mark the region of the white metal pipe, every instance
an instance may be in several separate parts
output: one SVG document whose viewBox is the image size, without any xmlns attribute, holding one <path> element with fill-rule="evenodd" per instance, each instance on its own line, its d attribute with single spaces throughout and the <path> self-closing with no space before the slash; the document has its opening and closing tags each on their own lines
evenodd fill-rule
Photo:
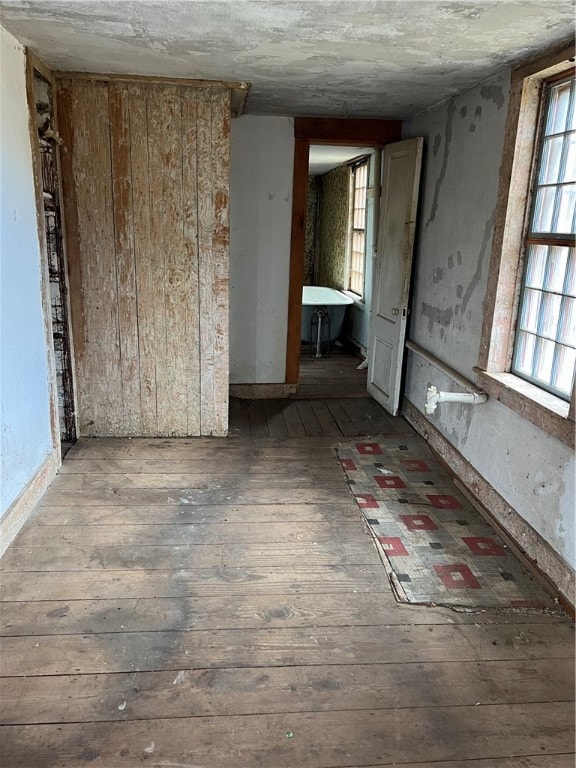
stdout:
<svg viewBox="0 0 576 768">
<path fill-rule="evenodd" d="M 438 391 L 435 386 L 428 386 L 425 407 L 426 413 L 430 414 L 434 413 L 439 403 L 446 402 L 454 402 L 474 405 L 486 402 L 488 398 L 487 394 L 483 392 L 461 393 Z"/>
<path fill-rule="evenodd" d="M 317 333 L 316 354 L 316 358 L 322 358 L 321 349 L 321 342 L 322 324 L 322 320 L 323 312 L 319 311 L 317 314 L 317 325 L 318 329 Z"/>
</svg>

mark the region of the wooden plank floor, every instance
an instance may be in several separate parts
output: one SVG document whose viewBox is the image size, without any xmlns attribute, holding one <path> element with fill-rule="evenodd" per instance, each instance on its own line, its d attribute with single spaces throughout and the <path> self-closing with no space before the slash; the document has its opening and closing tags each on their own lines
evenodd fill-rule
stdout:
<svg viewBox="0 0 576 768">
<path fill-rule="evenodd" d="M 306 346 L 302 348 L 300 360 L 299 392 L 291 397 L 298 399 L 323 398 L 368 398 L 367 387 L 367 369 L 358 369 L 359 364 L 363 361 L 363 357 L 344 348 L 333 347 L 329 354 L 318 358 L 311 354 Z"/>
<path fill-rule="evenodd" d="M 232 397 L 230 408 L 230 436 L 258 438 L 267 437 L 281 438 L 314 437 L 344 437 L 379 434 L 414 434 L 408 424 L 402 420 L 391 417 L 370 397 L 342 397 L 331 398 L 256 400 L 243 400 Z"/>
<path fill-rule="evenodd" d="M 380 559 L 346 486 L 333 447 L 339 438 L 325 435 L 291 437 L 284 413 L 268 403 L 254 420 L 279 436 L 229 439 L 83 439 L 73 447 L 37 511 L 2 558 L 2 677 L 0 681 L 0 765 L 5 768 L 177 766 L 183 768 L 352 768 L 399 765 L 410 768 L 573 768 L 574 629 L 565 615 L 523 611 L 471 613 L 396 604 Z M 350 425 L 360 425 L 361 411 L 348 410 Z M 322 426 L 327 413 L 310 408 Z M 400 420 L 390 420 L 399 432 L 407 428 Z"/>
</svg>

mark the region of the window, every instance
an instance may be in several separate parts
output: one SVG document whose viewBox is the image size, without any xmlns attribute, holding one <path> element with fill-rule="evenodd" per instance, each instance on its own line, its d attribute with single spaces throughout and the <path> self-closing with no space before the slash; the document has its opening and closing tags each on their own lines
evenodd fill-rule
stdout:
<svg viewBox="0 0 576 768">
<path fill-rule="evenodd" d="M 366 204 L 368 177 L 368 160 L 364 159 L 352 166 L 350 238 L 350 263 L 347 289 L 361 296 L 364 292 L 365 250 L 366 244 Z"/>
<path fill-rule="evenodd" d="M 488 393 L 548 433 L 570 445 L 574 445 L 576 337 L 576 89 L 574 73 L 574 47 L 571 43 L 513 71 L 493 235 L 478 367 L 479 382 Z"/>
<path fill-rule="evenodd" d="M 576 250 L 573 243 L 576 230 L 576 79 L 572 77 L 556 83 L 543 83 L 541 130 L 536 157 L 532 206 L 525 246 L 525 265 L 515 338 L 512 372 L 568 401 L 572 390 L 576 354 Z"/>
</svg>

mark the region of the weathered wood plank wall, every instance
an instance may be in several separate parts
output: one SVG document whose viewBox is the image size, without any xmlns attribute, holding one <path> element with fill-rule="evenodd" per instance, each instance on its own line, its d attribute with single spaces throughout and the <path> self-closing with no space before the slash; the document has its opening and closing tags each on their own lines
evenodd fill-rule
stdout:
<svg viewBox="0 0 576 768">
<path fill-rule="evenodd" d="M 67 246 L 69 265 L 80 435 L 104 436 L 226 435 L 228 414 L 228 294 L 230 90 L 150 83 L 64 79 L 59 81 L 59 107 Z"/>
</svg>

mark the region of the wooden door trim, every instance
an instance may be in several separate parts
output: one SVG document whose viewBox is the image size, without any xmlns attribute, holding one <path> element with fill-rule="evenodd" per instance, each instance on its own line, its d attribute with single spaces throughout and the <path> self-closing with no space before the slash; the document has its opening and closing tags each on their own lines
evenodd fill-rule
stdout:
<svg viewBox="0 0 576 768">
<path fill-rule="evenodd" d="M 379 119 L 327 118 L 295 118 L 294 125 L 295 144 L 292 204 L 291 243 L 289 279 L 286 367 L 285 384 L 294 385 L 298 384 L 300 357 L 301 302 L 304 268 L 305 225 L 307 198 L 308 158 L 310 145 L 314 143 L 318 144 L 363 146 L 371 148 L 381 148 L 387 144 L 400 140 L 402 128 L 402 121 Z"/>
<path fill-rule="evenodd" d="M 61 452 L 58 395 L 55 356 L 53 342 L 48 251 L 44 215 L 44 202 L 40 152 L 36 122 L 36 110 L 34 86 L 35 73 L 37 73 L 49 83 L 52 88 L 53 97 L 55 100 L 55 79 L 50 68 L 29 49 L 25 49 L 26 74 L 25 72 L 29 123 L 29 135 L 31 147 L 34 184 L 36 204 L 36 214 L 39 248 L 41 256 L 41 290 L 44 325 L 44 334 L 47 358 L 51 440 L 56 469 L 61 465 Z"/>
</svg>

